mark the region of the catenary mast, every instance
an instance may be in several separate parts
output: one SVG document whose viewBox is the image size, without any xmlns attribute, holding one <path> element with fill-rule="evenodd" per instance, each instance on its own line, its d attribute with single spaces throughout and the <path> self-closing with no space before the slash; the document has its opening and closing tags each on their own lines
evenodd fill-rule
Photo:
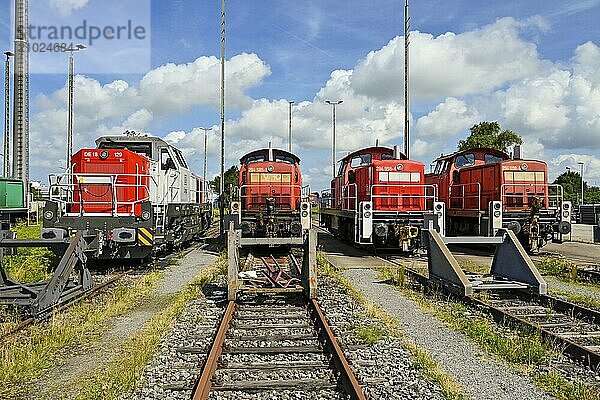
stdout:
<svg viewBox="0 0 600 400">
<path fill-rule="evenodd" d="M 12 159 L 13 165 L 13 178 L 23 181 L 24 187 L 24 199 L 27 203 L 29 188 L 28 189 L 29 171 L 29 67 L 28 48 L 29 48 L 27 31 L 28 23 L 28 0 L 15 0 L 15 24 L 14 51 L 15 55 L 14 70 L 13 124 L 13 155 Z"/>
</svg>

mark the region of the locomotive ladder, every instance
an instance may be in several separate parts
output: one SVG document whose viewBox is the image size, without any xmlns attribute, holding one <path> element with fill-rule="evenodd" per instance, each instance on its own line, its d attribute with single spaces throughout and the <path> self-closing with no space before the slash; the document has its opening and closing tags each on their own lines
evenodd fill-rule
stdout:
<svg viewBox="0 0 600 400">
<path fill-rule="evenodd" d="M 90 272 L 86 266 L 87 259 L 86 252 L 90 248 L 88 240 L 81 231 L 71 238 L 51 240 L 37 240 L 15 239 L 14 232 L 3 230 L 0 233 L 0 305 L 16 306 L 25 308 L 28 314 L 34 316 L 41 316 L 56 307 L 71 301 L 92 288 L 92 278 Z M 50 280 L 45 282 L 26 284 L 20 283 L 11 279 L 3 265 L 4 257 L 7 248 L 13 250 L 25 247 L 47 247 L 64 250 L 64 253 Z"/>
</svg>

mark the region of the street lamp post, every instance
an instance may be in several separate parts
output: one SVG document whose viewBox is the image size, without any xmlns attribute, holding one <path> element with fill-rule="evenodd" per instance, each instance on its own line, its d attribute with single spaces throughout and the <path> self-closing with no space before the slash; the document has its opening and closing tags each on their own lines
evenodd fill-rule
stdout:
<svg viewBox="0 0 600 400">
<path fill-rule="evenodd" d="M 582 162 L 578 162 L 578 164 L 580 165 L 581 189 L 581 199 L 580 204 L 583 205 L 584 203 L 584 182 L 583 177 L 584 167 L 584 163 Z"/>
<path fill-rule="evenodd" d="M 289 107 L 289 116 L 288 121 L 289 119 L 288 135 L 289 137 L 288 150 L 291 154 L 292 150 L 292 108 L 295 101 L 288 101 Z"/>
<path fill-rule="evenodd" d="M 336 150 L 336 106 L 344 102 L 342 100 L 334 101 L 326 100 L 326 103 L 332 105 L 332 175 L 335 179 Z"/>
<path fill-rule="evenodd" d="M 67 133 L 67 143 L 66 166 L 68 172 L 71 166 L 70 164 L 73 148 L 73 130 L 74 108 L 74 57 L 73 53 L 76 51 L 81 51 L 87 47 L 81 44 L 77 44 L 75 48 L 72 46 L 65 51 L 70 51 L 69 62 L 68 91 L 68 110 Z"/>
<path fill-rule="evenodd" d="M 6 55 L 5 68 L 5 104 L 4 135 L 4 149 L 3 176 L 8 178 L 10 174 L 9 154 L 10 148 L 10 126 L 9 128 L 10 120 L 10 57 L 14 56 L 14 53 L 7 51 L 4 54 Z"/>
<path fill-rule="evenodd" d="M 207 132 L 212 130 L 212 128 L 199 127 L 204 131 L 204 153 L 203 174 L 203 178 L 204 184 L 206 187 L 206 180 L 207 160 Z"/>
<path fill-rule="evenodd" d="M 220 112 L 221 126 L 221 159 L 219 205 L 220 219 L 220 234 L 223 239 L 224 237 L 225 230 L 224 221 L 224 203 L 225 199 L 224 184 L 225 173 L 224 169 L 225 159 L 225 68 L 226 22 L 226 7 L 225 0 L 222 0 L 222 13 L 221 48 L 221 94 L 220 92 L 221 100 L 221 108 Z"/>
</svg>

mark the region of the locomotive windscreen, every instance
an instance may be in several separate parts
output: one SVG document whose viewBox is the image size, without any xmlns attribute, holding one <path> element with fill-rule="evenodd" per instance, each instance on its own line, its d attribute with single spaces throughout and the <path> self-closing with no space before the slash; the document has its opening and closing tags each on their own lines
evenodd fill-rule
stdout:
<svg viewBox="0 0 600 400">
<path fill-rule="evenodd" d="M 108 141 L 104 141 L 98 144 L 98 148 L 103 149 L 127 149 L 136 153 L 141 154 L 152 160 L 152 143 L 148 142 L 122 142 Z"/>
</svg>

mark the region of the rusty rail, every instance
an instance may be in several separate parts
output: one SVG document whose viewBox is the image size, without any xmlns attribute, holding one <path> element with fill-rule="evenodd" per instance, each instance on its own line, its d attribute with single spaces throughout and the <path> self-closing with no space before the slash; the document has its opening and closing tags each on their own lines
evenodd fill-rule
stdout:
<svg viewBox="0 0 600 400">
<path fill-rule="evenodd" d="M 310 299 L 311 310 L 317 329 L 325 342 L 328 350 L 332 357 L 332 361 L 335 367 L 340 374 L 340 379 L 344 389 L 352 400 L 367 400 L 350 366 L 339 345 L 331 328 L 327 322 L 325 317 L 320 307 L 315 299 Z"/>
<path fill-rule="evenodd" d="M 202 373 L 194 388 L 192 399 L 195 400 L 203 400 L 208 399 L 212 384 L 211 380 L 218 366 L 218 361 L 223 349 L 223 345 L 226 337 L 226 333 L 232 320 L 236 306 L 235 301 L 229 301 L 228 305 L 212 345 L 209 353 L 202 370 Z"/>
</svg>

